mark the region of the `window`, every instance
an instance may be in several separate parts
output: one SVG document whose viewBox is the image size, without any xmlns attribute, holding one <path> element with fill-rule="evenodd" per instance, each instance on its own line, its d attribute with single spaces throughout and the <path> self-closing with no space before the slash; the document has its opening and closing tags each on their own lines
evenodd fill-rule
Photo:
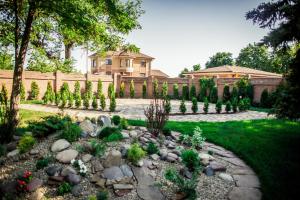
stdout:
<svg viewBox="0 0 300 200">
<path fill-rule="evenodd" d="M 96 66 L 96 60 L 94 58 L 92 61 L 92 67 L 95 68 Z"/>
<path fill-rule="evenodd" d="M 146 67 L 146 61 L 144 60 L 141 61 L 141 66 L 144 67 Z"/>
<path fill-rule="evenodd" d="M 140 73 L 141 78 L 142 77 L 146 77 L 146 74 L 144 73 Z"/>
<path fill-rule="evenodd" d="M 112 65 L 112 59 L 106 59 L 105 62 L 106 65 Z"/>
</svg>

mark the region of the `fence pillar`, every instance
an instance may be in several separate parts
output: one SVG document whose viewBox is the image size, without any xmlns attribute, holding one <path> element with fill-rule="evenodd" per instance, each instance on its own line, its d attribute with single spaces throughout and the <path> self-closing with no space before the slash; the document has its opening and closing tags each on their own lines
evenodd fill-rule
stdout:
<svg viewBox="0 0 300 200">
<path fill-rule="evenodd" d="M 59 91 L 62 84 L 62 80 L 63 72 L 62 74 L 59 70 L 55 72 L 55 92 L 58 92 Z"/>
<path fill-rule="evenodd" d="M 153 96 L 153 76 L 149 76 L 147 80 L 147 98 L 152 98 Z"/>
<path fill-rule="evenodd" d="M 117 95 L 118 93 L 119 95 L 120 90 L 121 80 L 121 74 L 115 73 L 113 76 L 113 84 Z"/>
</svg>

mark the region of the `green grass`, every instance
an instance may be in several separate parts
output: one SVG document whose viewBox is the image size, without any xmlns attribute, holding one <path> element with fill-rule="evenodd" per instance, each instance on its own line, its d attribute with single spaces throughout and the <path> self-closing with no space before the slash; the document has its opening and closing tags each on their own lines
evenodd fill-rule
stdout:
<svg viewBox="0 0 300 200">
<path fill-rule="evenodd" d="M 20 112 L 20 121 L 21 119 L 19 127 L 26 127 L 30 121 L 33 121 L 40 120 L 44 117 L 52 115 L 55 115 L 52 113 L 42 112 L 38 111 L 34 111 L 23 109 L 21 109 Z"/>
<path fill-rule="evenodd" d="M 214 122 L 168 122 L 166 126 L 172 130 L 178 131 L 184 134 L 191 134 L 192 130 L 197 126 L 200 126 L 207 140 L 230 150 L 236 154 L 255 170 L 258 175 L 262 185 L 263 199 L 273 200 L 276 199 L 295 199 L 292 197 L 298 195 L 299 182 L 300 178 L 299 172 L 300 170 L 300 123 L 298 122 L 271 119 L 269 120 L 237 121 L 212 123 Z M 141 126 L 145 125 L 145 121 L 135 120 L 129 120 L 130 125 L 137 125 Z"/>
<path fill-rule="evenodd" d="M 271 109 L 269 108 L 254 107 L 253 107 L 249 107 L 251 108 L 249 110 L 253 111 L 264 112 L 269 113 Z"/>
<path fill-rule="evenodd" d="M 41 100 L 24 100 L 26 101 L 21 101 L 21 104 L 43 104 L 45 103 Z"/>
</svg>

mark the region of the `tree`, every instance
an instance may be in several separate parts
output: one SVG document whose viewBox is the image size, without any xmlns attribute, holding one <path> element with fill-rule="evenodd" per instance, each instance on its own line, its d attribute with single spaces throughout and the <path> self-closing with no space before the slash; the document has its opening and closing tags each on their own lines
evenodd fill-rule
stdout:
<svg viewBox="0 0 300 200">
<path fill-rule="evenodd" d="M 156 78 L 153 83 L 153 95 L 156 99 L 157 97 L 158 99 L 159 95 L 158 80 Z"/>
<path fill-rule="evenodd" d="M 216 54 L 209 58 L 209 62 L 208 60 L 205 65 L 206 65 L 206 68 L 216 67 L 226 65 L 233 65 L 234 63 L 234 61 L 232 57 L 232 53 L 226 52 L 217 52 Z"/>
<path fill-rule="evenodd" d="M 147 84 L 145 80 L 142 87 L 144 87 L 142 89 L 142 93 L 144 94 L 142 94 L 144 99 L 147 98 Z"/>
<path fill-rule="evenodd" d="M 192 84 L 192 87 L 191 85 L 189 96 L 190 94 L 190 99 L 191 101 L 194 97 L 198 96 L 196 94 L 196 88 L 194 84 Z"/>
<path fill-rule="evenodd" d="M 79 81 L 76 81 L 74 88 L 74 92 L 73 95 L 75 100 L 75 104 L 76 108 L 79 108 L 81 105 L 81 98 L 82 100 L 81 96 L 80 85 Z"/>
<path fill-rule="evenodd" d="M 109 108 L 110 112 L 114 112 L 116 109 L 116 104 L 115 93 L 112 93 L 111 96 L 110 100 L 110 104 Z"/>
<path fill-rule="evenodd" d="M 103 93 L 100 97 L 100 106 L 102 111 L 104 111 L 106 107 L 106 101 L 105 96 Z"/>
<path fill-rule="evenodd" d="M 193 71 L 199 71 L 201 69 L 201 65 L 199 64 L 195 64 L 197 65 L 193 65 L 192 69 L 193 67 Z"/>
<path fill-rule="evenodd" d="M 217 103 L 218 99 L 218 90 L 216 86 L 214 86 L 210 91 L 209 101 L 212 103 Z"/>
<path fill-rule="evenodd" d="M 187 109 L 186 110 L 185 100 L 186 99 L 182 98 L 179 109 L 181 110 L 179 111 L 183 114 L 185 114 L 185 113 Z"/>
<path fill-rule="evenodd" d="M 97 98 L 100 99 L 102 92 L 103 88 L 103 84 L 101 80 L 102 79 L 99 79 L 97 85 Z"/>
<path fill-rule="evenodd" d="M 179 89 L 178 84 L 174 83 L 176 84 L 173 84 L 173 98 L 175 99 L 179 99 Z"/>
<path fill-rule="evenodd" d="M 186 73 L 190 71 L 186 68 L 184 68 L 180 73 L 178 76 L 181 78 L 182 78 L 186 77 L 184 75 L 184 73 Z"/>
<path fill-rule="evenodd" d="M 225 84 L 224 88 L 223 89 L 223 101 L 226 102 L 230 100 L 231 96 L 230 92 L 230 88 L 229 85 Z"/>
<path fill-rule="evenodd" d="M 161 90 L 162 96 L 161 94 L 162 98 L 166 99 L 165 98 L 167 97 L 168 93 L 168 83 L 166 82 L 164 82 L 162 86 L 162 92 Z"/>
<path fill-rule="evenodd" d="M 5 70 L 12 70 L 13 68 L 13 55 L 9 54 L 10 53 L 0 51 L 0 69 Z"/>
<path fill-rule="evenodd" d="M 39 89 L 38 85 L 34 80 L 31 84 L 30 98 L 31 100 L 35 100 L 38 99 L 39 93 Z"/>
<path fill-rule="evenodd" d="M 285 1 L 287 0 L 279 0 L 266 3 L 262 3 L 256 8 L 250 11 L 246 15 L 246 19 L 251 20 L 262 28 L 269 28 L 270 32 L 263 38 L 262 42 L 265 44 L 274 48 L 285 50 L 288 49 L 291 44 L 299 43 L 300 37 L 300 28 L 299 24 L 300 18 L 300 2 L 297 0 Z M 299 79 L 300 75 L 300 70 L 299 66 L 300 62 L 300 51 L 298 48 L 296 54 L 289 67 L 289 72 L 286 79 L 287 81 L 285 88 L 281 93 L 276 101 L 274 110 L 277 117 L 281 118 L 285 118 L 296 119 L 300 118 L 300 105 L 299 101 L 300 85 Z M 294 195 L 292 192 L 290 196 Z"/>
<path fill-rule="evenodd" d="M 130 97 L 133 98 L 134 98 L 135 94 L 134 80 L 131 80 L 130 85 Z"/>
<path fill-rule="evenodd" d="M 87 81 L 86 86 L 86 91 L 87 97 L 90 101 L 92 99 L 93 95 L 92 82 L 91 81 Z"/>
<path fill-rule="evenodd" d="M 92 106 L 94 110 L 95 108 L 95 111 L 98 107 L 98 102 L 97 97 L 95 94 L 93 97 Z"/>
<path fill-rule="evenodd" d="M 26 93 L 25 88 L 23 82 L 21 85 L 20 95 L 20 99 L 21 101 L 25 101 L 26 99 Z"/>
<path fill-rule="evenodd" d="M 108 86 L 108 97 L 111 98 L 111 94 L 114 93 L 114 87 L 113 83 L 110 83 Z"/>
<path fill-rule="evenodd" d="M 192 100 L 192 105 L 191 110 L 192 108 L 193 113 L 197 113 L 198 109 L 198 105 L 197 98 L 193 97 Z"/>
<path fill-rule="evenodd" d="M 188 85 L 184 84 L 182 86 L 182 99 L 187 100 L 189 99 L 189 89 Z"/>
<path fill-rule="evenodd" d="M 53 103 L 54 99 L 53 100 L 54 94 L 53 94 L 54 92 L 52 88 L 51 82 L 48 82 L 47 84 L 47 88 L 43 98 L 45 104 L 52 103 Z"/>
<path fill-rule="evenodd" d="M 88 42 L 92 43 L 94 47 L 103 45 L 110 46 L 112 39 L 111 35 L 117 36 L 113 33 L 123 33 L 127 34 L 130 30 L 140 27 L 137 20 L 143 12 L 140 8 L 141 1 L 131 1 L 123 3 L 122 1 L 102 0 L 92 1 L 54 0 L 50 1 L 34 0 L 22 1 L 22 4 L 16 0 L 11 1 L 2 1 L 0 9 L 0 32 L 5 32 L 10 34 L 4 34 L 6 38 L 13 35 L 11 42 L 15 49 L 15 63 L 11 98 L 10 105 L 10 126 L 11 131 L 7 138 L 11 139 L 15 131 L 19 116 L 20 93 L 23 70 L 29 43 L 31 45 L 32 33 L 36 32 L 37 22 L 52 20 L 54 24 L 58 24 L 61 30 L 66 30 L 68 36 L 74 36 L 72 39 L 82 36 L 84 42 Z M 58 32 L 62 33 L 63 31 Z"/>
<path fill-rule="evenodd" d="M 123 81 L 120 86 L 120 89 L 119 94 L 120 98 L 123 98 L 125 95 L 125 84 Z"/>
<path fill-rule="evenodd" d="M 270 57 L 267 46 L 263 45 L 258 45 L 254 43 L 255 44 L 248 44 L 247 47 L 243 48 L 240 52 L 236 60 L 236 65 L 244 67 L 252 68 L 254 69 L 266 71 L 273 72 L 275 71 L 272 66 Z"/>
</svg>

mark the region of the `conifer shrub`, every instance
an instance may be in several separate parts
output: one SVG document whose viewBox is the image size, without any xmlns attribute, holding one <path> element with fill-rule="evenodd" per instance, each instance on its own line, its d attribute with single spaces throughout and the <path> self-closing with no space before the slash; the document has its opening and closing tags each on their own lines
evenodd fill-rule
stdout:
<svg viewBox="0 0 300 200">
<path fill-rule="evenodd" d="M 21 101 L 25 101 L 26 99 L 26 93 L 25 88 L 23 82 L 21 85 L 20 95 L 20 99 Z"/>
<path fill-rule="evenodd" d="M 108 98 L 110 99 L 112 94 L 114 94 L 115 93 L 114 88 L 114 86 L 111 82 L 108 86 Z"/>
<path fill-rule="evenodd" d="M 197 113 L 198 109 L 198 104 L 197 99 L 198 98 L 194 97 L 192 99 L 192 107 L 191 108 L 193 113 Z"/>
<path fill-rule="evenodd" d="M 90 102 L 88 93 L 85 93 L 84 96 L 83 103 L 83 107 L 84 105 L 85 109 L 89 109 L 90 105 Z"/>
<path fill-rule="evenodd" d="M 38 85 L 34 80 L 31 84 L 31 88 L 30 97 L 31 100 L 37 100 L 39 95 L 39 89 Z"/>
<path fill-rule="evenodd" d="M 153 94 L 154 98 L 158 98 L 159 96 L 159 94 L 158 81 L 156 78 L 153 83 Z"/>
<path fill-rule="evenodd" d="M 68 107 L 71 108 L 74 106 L 74 96 L 71 92 L 69 95 L 68 103 Z"/>
<path fill-rule="evenodd" d="M 132 162 L 133 164 L 137 164 L 141 158 L 142 159 L 146 154 L 145 151 L 142 149 L 138 143 L 133 143 L 135 144 L 132 144 L 128 150 L 127 156 L 128 160 Z"/>
<path fill-rule="evenodd" d="M 74 95 L 75 104 L 76 108 L 77 108 L 81 107 L 82 103 L 81 93 L 80 89 L 80 85 L 79 81 L 76 81 L 74 88 L 74 93 L 73 97 Z"/>
<path fill-rule="evenodd" d="M 234 99 L 238 100 L 238 89 L 236 85 L 234 85 L 232 89 L 231 96 L 231 101 L 235 100 Z"/>
<path fill-rule="evenodd" d="M 102 111 L 104 111 L 106 107 L 106 101 L 105 96 L 103 93 L 100 97 L 100 106 Z"/>
<path fill-rule="evenodd" d="M 194 84 L 193 83 L 190 89 L 190 98 L 188 99 L 192 100 L 195 96 L 196 98 L 196 88 Z"/>
<path fill-rule="evenodd" d="M 116 109 L 116 103 L 115 94 L 113 93 L 112 95 L 111 93 L 110 104 L 109 108 L 110 112 L 114 112 Z"/>
<path fill-rule="evenodd" d="M 226 102 L 225 110 L 228 114 L 231 110 L 232 108 L 231 102 L 229 101 Z"/>
<path fill-rule="evenodd" d="M 222 110 L 222 101 L 220 100 L 218 100 L 216 104 L 216 105 L 215 109 L 218 114 L 220 114 Z"/>
<path fill-rule="evenodd" d="M 55 93 L 55 102 L 56 106 L 59 106 L 61 101 L 61 95 L 59 91 Z"/>
<path fill-rule="evenodd" d="M 53 94 L 54 92 L 52 88 L 51 82 L 48 82 L 47 84 L 47 88 L 43 98 L 44 104 L 46 104 L 53 103 L 54 99 L 53 100 L 54 95 Z"/>
<path fill-rule="evenodd" d="M 90 101 L 91 100 L 93 96 L 92 87 L 92 82 L 91 81 L 87 81 L 86 86 L 86 91 L 87 97 Z"/>
<path fill-rule="evenodd" d="M 125 84 L 123 81 L 120 86 L 119 97 L 122 98 L 125 96 Z"/>
<path fill-rule="evenodd" d="M 179 107 L 181 113 L 184 114 L 186 113 L 187 108 L 186 107 L 184 97 L 181 101 L 180 105 L 180 109 Z"/>
<path fill-rule="evenodd" d="M 236 113 L 238 109 L 238 100 L 239 99 L 236 98 L 232 99 L 232 109 L 233 113 Z"/>
<path fill-rule="evenodd" d="M 98 109 L 98 102 L 97 97 L 95 94 L 93 97 L 92 105 L 93 109 L 96 109 L 94 110 Z"/>
<path fill-rule="evenodd" d="M 167 98 L 168 94 L 168 83 L 166 82 L 164 82 L 162 86 L 162 89 L 161 94 L 162 98 Z"/>
<path fill-rule="evenodd" d="M 97 98 L 100 99 L 102 94 L 103 87 L 103 83 L 102 83 L 101 79 L 99 79 L 97 85 Z"/>
<path fill-rule="evenodd" d="M 147 98 L 147 84 L 145 80 L 142 87 L 142 95 L 144 99 Z"/>
<path fill-rule="evenodd" d="M 5 84 L 3 84 L 2 87 L 0 95 L 0 104 L 4 105 L 8 105 L 8 92 Z"/>
<path fill-rule="evenodd" d="M 175 99 L 179 99 L 179 88 L 178 84 L 173 84 L 173 98 Z"/>
<path fill-rule="evenodd" d="M 229 85 L 225 84 L 223 91 L 223 101 L 226 102 L 230 100 L 231 96 L 230 97 L 231 93 L 230 95 L 230 89 Z"/>
<path fill-rule="evenodd" d="M 212 89 L 211 87 L 210 94 L 209 98 L 211 103 L 217 103 L 218 99 L 218 91 L 216 86 L 215 85 Z"/>
<path fill-rule="evenodd" d="M 188 85 L 184 84 L 182 87 L 182 98 L 186 100 L 190 99 L 189 98 L 189 90 Z"/>
<path fill-rule="evenodd" d="M 165 100 L 164 108 L 166 113 L 169 114 L 171 111 L 171 103 L 169 98 L 167 97 Z"/>
<path fill-rule="evenodd" d="M 207 114 L 209 109 L 209 102 L 207 98 L 204 98 L 204 103 L 203 110 L 205 114 Z"/>
<path fill-rule="evenodd" d="M 130 85 L 130 97 L 133 98 L 135 97 L 135 89 L 134 82 L 135 81 L 131 80 Z"/>
</svg>

